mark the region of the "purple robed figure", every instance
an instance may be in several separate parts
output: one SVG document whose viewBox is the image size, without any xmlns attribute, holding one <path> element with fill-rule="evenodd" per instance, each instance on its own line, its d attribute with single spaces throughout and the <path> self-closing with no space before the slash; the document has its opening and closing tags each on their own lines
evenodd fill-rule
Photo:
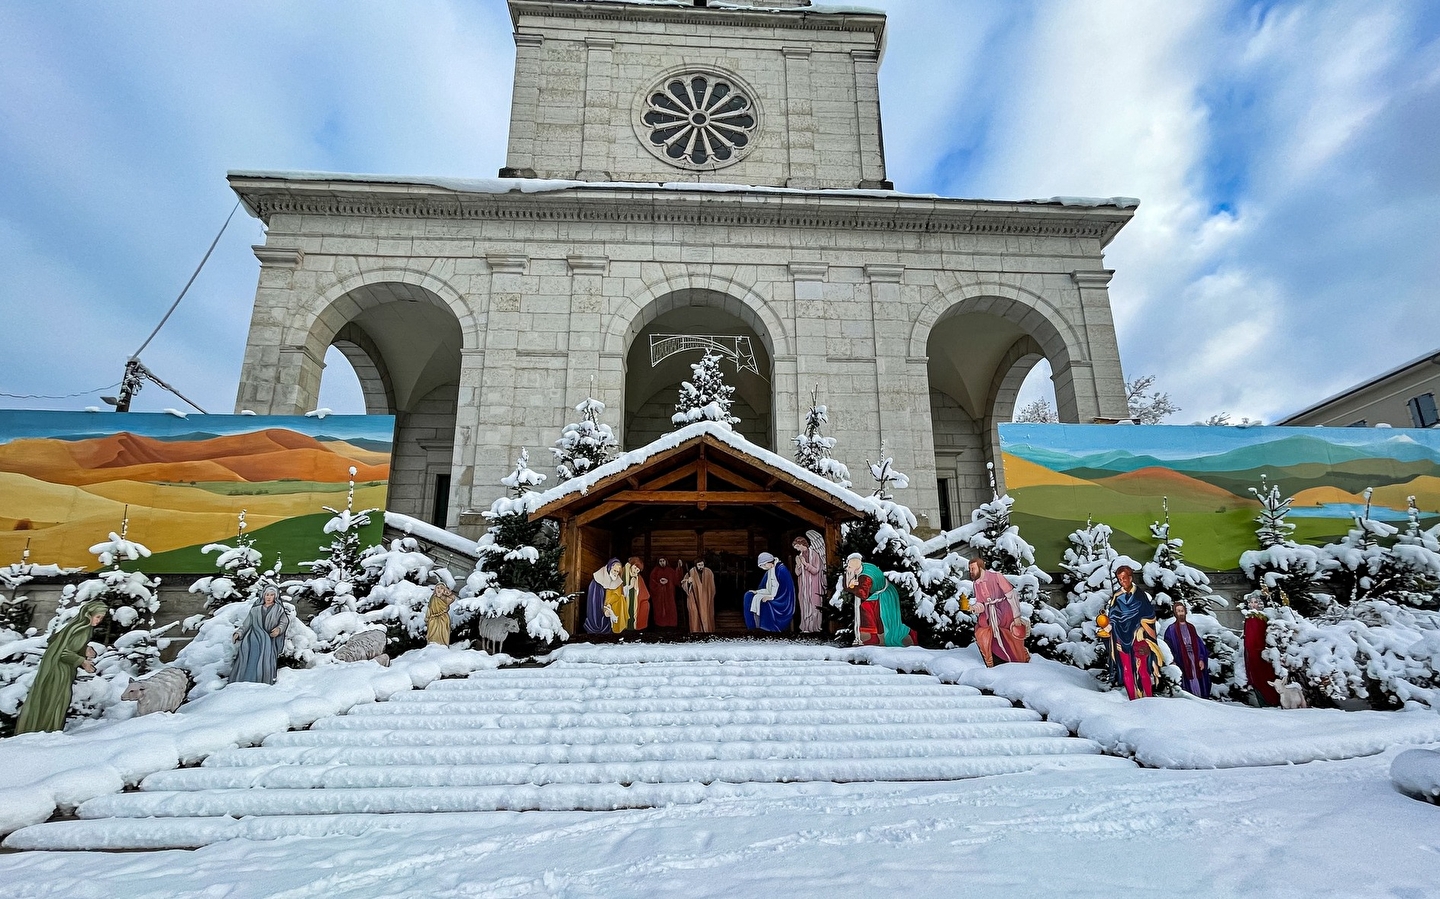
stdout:
<svg viewBox="0 0 1440 899">
<path fill-rule="evenodd" d="M 769 553 L 761 553 L 757 561 L 766 574 L 759 589 L 745 593 L 743 606 L 746 628 L 775 632 L 789 631 L 796 605 L 796 594 L 794 580 L 786 566 Z"/>
<path fill-rule="evenodd" d="M 594 572 L 592 581 L 587 590 L 586 615 L 583 625 L 587 633 L 613 633 L 614 612 L 612 607 L 620 600 L 622 584 L 621 565 L 619 559 L 611 559 L 604 568 Z"/>
<path fill-rule="evenodd" d="M 1184 604 L 1176 603 L 1174 607 L 1175 622 L 1165 631 L 1164 639 L 1170 648 L 1176 664 L 1182 672 L 1182 689 L 1207 700 L 1211 694 L 1211 681 L 1208 666 L 1209 657 L 1207 648 L 1194 626 L 1188 622 L 1188 610 Z"/>
</svg>

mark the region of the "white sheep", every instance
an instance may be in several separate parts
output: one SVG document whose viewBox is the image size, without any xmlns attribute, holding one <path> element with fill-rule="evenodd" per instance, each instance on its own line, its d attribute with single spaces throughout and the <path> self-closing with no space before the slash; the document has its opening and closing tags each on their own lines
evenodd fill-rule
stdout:
<svg viewBox="0 0 1440 899">
<path fill-rule="evenodd" d="M 1277 691 L 1282 709 L 1300 709 L 1308 707 L 1303 691 L 1298 685 L 1287 683 L 1278 679 L 1270 683 Z"/>
<path fill-rule="evenodd" d="M 480 638 L 482 651 L 492 654 L 499 654 L 505 640 L 509 634 L 518 632 L 519 628 L 518 622 L 514 619 L 509 617 L 482 617 L 477 622 L 476 627 Z"/>
<path fill-rule="evenodd" d="M 137 717 L 160 711 L 173 712 L 182 704 L 190 687 L 189 675 L 182 668 L 166 667 L 143 679 L 131 681 L 120 698 L 126 701 L 138 701 Z"/>
<path fill-rule="evenodd" d="M 383 666 L 389 666 L 389 656 L 383 653 L 386 641 L 386 633 L 381 630 L 367 630 L 353 636 L 334 652 L 333 656 L 337 661 L 346 662 L 373 660 Z"/>
</svg>

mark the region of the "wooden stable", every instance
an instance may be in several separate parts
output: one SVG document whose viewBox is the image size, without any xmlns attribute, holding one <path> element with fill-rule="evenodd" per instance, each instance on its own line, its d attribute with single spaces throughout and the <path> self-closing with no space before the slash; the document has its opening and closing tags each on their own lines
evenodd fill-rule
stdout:
<svg viewBox="0 0 1440 899">
<path fill-rule="evenodd" d="M 732 602 L 737 616 L 740 591 L 753 588 L 760 575 L 754 559 L 766 550 L 793 566 L 792 540 L 811 528 L 823 533 L 831 566 L 843 524 L 865 515 L 863 500 L 778 457 L 752 446 L 736 435 L 705 429 L 674 446 L 636 455 L 644 460 L 622 468 L 614 462 L 600 469 L 583 487 L 566 490 L 536 510 L 531 517 L 555 520 L 559 524 L 566 592 L 584 593 L 594 572 L 612 558 L 640 557 L 648 570 L 660 558 L 685 561 L 687 565 L 702 557 L 715 573 L 717 582 L 717 623 L 727 620 L 727 609 Z M 583 603 L 569 603 L 565 609 L 565 627 L 575 634 Z"/>
</svg>

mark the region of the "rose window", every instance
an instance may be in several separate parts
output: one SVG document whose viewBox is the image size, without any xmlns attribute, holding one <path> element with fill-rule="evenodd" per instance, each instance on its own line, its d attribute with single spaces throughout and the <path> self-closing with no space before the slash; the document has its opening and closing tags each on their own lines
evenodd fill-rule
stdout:
<svg viewBox="0 0 1440 899">
<path fill-rule="evenodd" d="M 727 79 L 711 75 L 695 74 L 670 79 L 648 94 L 641 119 L 648 130 L 648 140 L 653 151 L 678 165 L 701 168 L 710 168 L 736 161 L 751 144 L 757 121 L 753 102 Z"/>
</svg>

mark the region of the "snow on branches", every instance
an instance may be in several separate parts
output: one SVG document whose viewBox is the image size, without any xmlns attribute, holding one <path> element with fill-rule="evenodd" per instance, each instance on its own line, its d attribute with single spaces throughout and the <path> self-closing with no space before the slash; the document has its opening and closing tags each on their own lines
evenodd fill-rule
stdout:
<svg viewBox="0 0 1440 899">
<path fill-rule="evenodd" d="M 557 474 L 560 479 L 565 480 L 585 474 L 608 461 L 613 456 L 619 445 L 611 426 L 599 421 L 605 410 L 605 404 L 593 398 L 588 397 L 574 408 L 581 420 L 566 425 L 551 451 L 555 458 Z"/>
<path fill-rule="evenodd" d="M 795 460 L 802 467 L 843 487 L 851 487 L 850 475 L 847 467 L 831 456 L 838 440 L 821 433 L 822 426 L 828 423 L 828 410 L 826 406 L 818 403 L 818 387 L 812 393 L 812 404 L 807 414 L 803 432 L 792 439 L 795 448 Z"/>
<path fill-rule="evenodd" d="M 516 462 L 515 467 L 510 474 L 501 479 L 501 484 L 510 489 L 515 497 L 521 497 L 532 491 L 546 480 L 545 475 L 529 467 L 528 449 L 522 448 L 521 453 Z"/>
<path fill-rule="evenodd" d="M 279 575 L 280 565 L 278 560 L 269 572 L 261 573 L 263 555 L 254 546 L 254 539 L 246 531 L 246 513 L 242 510 L 239 516 L 238 532 L 235 544 L 213 543 L 202 547 L 202 554 L 218 553 L 215 564 L 221 574 L 203 577 L 195 581 L 188 592 L 206 596 L 205 609 L 213 611 L 229 603 L 252 600 L 257 596 L 262 581 L 272 581 Z"/>
<path fill-rule="evenodd" d="M 1272 486 L 1262 474 L 1261 487 L 1249 489 L 1260 503 L 1261 509 L 1255 520 L 1257 525 L 1256 536 L 1259 549 L 1243 552 L 1238 564 L 1255 589 L 1246 599 L 1258 598 L 1263 594 L 1279 591 L 1288 603 L 1304 616 L 1321 614 L 1330 602 L 1330 597 L 1316 594 L 1317 580 L 1330 564 L 1317 548 L 1299 544 L 1292 539 L 1296 527 L 1287 520 L 1293 498 L 1283 497 L 1277 484 Z"/>
<path fill-rule="evenodd" d="M 1038 653 L 1083 669 L 1098 669 L 1104 666 L 1106 648 L 1103 641 L 1097 634 L 1096 619 L 1116 589 L 1112 573 L 1119 555 L 1110 544 L 1112 530 L 1109 526 L 1087 520 L 1086 526 L 1071 533 L 1061 564 L 1066 604 L 1059 609 L 1044 602 L 1036 605 L 1032 634 L 1033 646 Z"/>
<path fill-rule="evenodd" d="M 301 563 L 311 576 L 285 584 L 286 593 L 297 602 L 306 600 L 323 612 L 335 614 L 355 612 L 356 598 L 365 594 L 373 583 L 362 561 L 361 529 L 370 524 L 371 517 L 378 509 L 354 510 L 354 479 L 357 470 L 352 466 L 345 509 L 322 507 L 333 516 L 324 526 L 324 532 L 333 537 L 322 558 Z"/>
<path fill-rule="evenodd" d="M 375 547 L 363 554 L 362 563 L 374 585 L 367 595 L 357 603 L 357 609 L 366 626 L 345 634 L 326 635 L 327 645 L 343 635 L 337 646 L 365 629 L 383 628 L 386 632 L 386 652 L 393 656 L 424 645 L 426 637 L 426 615 L 435 584 L 441 584 L 453 590 L 455 583 L 450 572 L 419 550 L 419 542 L 410 536 L 391 541 L 389 548 Z"/>
<path fill-rule="evenodd" d="M 699 362 L 692 365 L 692 379 L 682 383 L 672 422 L 677 429 L 701 421 L 712 421 L 727 426 L 732 426 L 740 423 L 740 419 L 731 414 L 735 387 L 725 384 L 720 366 L 721 355 L 706 353 Z"/>
</svg>

